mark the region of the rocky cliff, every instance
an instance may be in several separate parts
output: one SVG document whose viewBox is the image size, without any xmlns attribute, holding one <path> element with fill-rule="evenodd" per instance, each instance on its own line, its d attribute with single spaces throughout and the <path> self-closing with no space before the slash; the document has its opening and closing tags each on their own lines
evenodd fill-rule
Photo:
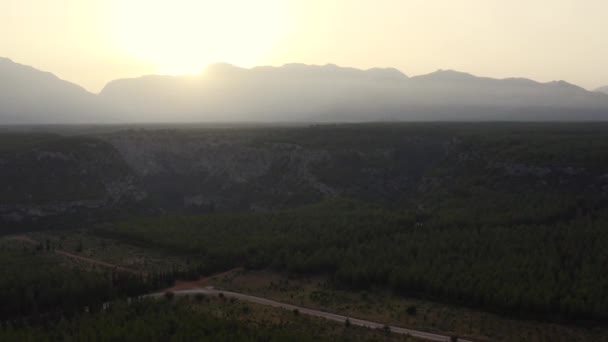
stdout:
<svg viewBox="0 0 608 342">
<path fill-rule="evenodd" d="M 469 210 L 476 201 L 499 211 L 501 206 L 528 201 L 559 203 L 575 208 L 578 202 L 592 198 L 602 200 L 608 192 L 608 154 L 607 125 L 566 126 L 562 125 L 442 124 L 372 124 L 285 128 L 222 128 L 121 130 L 113 133 L 100 133 L 93 137 L 64 137 L 44 135 L 24 135 L 2 136 L 5 143 L 0 151 L 0 216 L 5 222 L 25 221 L 84 212 L 98 212 L 115 208 L 131 213 L 192 213 L 277 210 L 313 203 L 333 197 L 346 197 L 388 205 L 421 207 L 438 206 L 448 200 L 451 207 Z"/>
</svg>

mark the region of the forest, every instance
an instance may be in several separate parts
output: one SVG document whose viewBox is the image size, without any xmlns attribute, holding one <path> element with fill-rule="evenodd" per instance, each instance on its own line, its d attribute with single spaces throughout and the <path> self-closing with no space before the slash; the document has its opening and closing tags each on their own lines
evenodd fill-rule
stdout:
<svg viewBox="0 0 608 342">
<path fill-rule="evenodd" d="M 418 341 L 411 337 L 388 336 L 386 331 L 377 331 L 324 322 L 287 311 L 274 311 L 251 305 L 222 299 L 199 296 L 193 299 L 167 297 L 158 299 L 142 299 L 131 301 L 113 301 L 102 311 L 91 313 L 80 313 L 69 319 L 62 319 L 52 324 L 19 324 L 5 323 L 0 331 L 0 341 L 143 341 L 253 341 L 283 342 L 344 341 L 379 341 L 388 339 L 394 341 Z"/>
<path fill-rule="evenodd" d="M 336 200 L 280 213 L 216 215 L 154 219 L 137 219 L 101 229 L 98 233 L 179 253 L 188 253 L 210 271 L 242 266 L 254 269 L 270 268 L 294 274 L 332 274 L 337 286 L 358 289 L 369 289 L 375 286 L 388 287 L 403 294 L 424 295 L 464 304 L 505 311 L 515 314 L 530 313 L 581 319 L 607 319 L 608 281 L 602 272 L 608 265 L 608 253 L 604 247 L 608 242 L 608 235 L 605 229 L 608 219 L 608 212 L 601 210 L 590 215 L 569 217 L 563 221 L 547 224 L 514 220 L 508 215 L 487 216 L 482 220 L 453 215 L 450 210 L 427 213 L 392 210 L 351 200 Z M 525 212 L 540 217 L 553 208 L 539 207 Z"/>
<path fill-rule="evenodd" d="M 135 274 L 114 269 L 70 264 L 43 241 L 37 247 L 13 241 L 0 244 L 0 301 L 1 333 L 13 339 L 38 340 L 38 333 L 53 328 L 58 340 L 66 330 L 72 336 L 90 336 L 78 327 L 95 330 L 96 324 L 120 324 L 120 313 L 104 312 L 105 305 L 169 288 L 177 280 L 191 280 L 237 268 L 274 272 L 295 280 L 323 277 L 334 290 L 391 294 L 491 312 L 515 319 L 530 319 L 581 326 L 605 323 L 608 318 L 608 230 L 608 124 L 412 124 L 320 125 L 300 127 L 158 130 L 122 130 L 70 137 L 53 134 L 1 134 L 0 167 L 0 190 L 0 231 L 7 234 L 41 231 L 75 236 L 77 230 L 100 239 L 176 257 L 184 263 L 162 271 Z M 226 321 L 204 316 L 220 335 L 209 335 L 221 341 Z M 141 324 L 156 318 L 143 315 Z M 166 304 L 145 302 L 146 307 Z M 41 183 L 47 173 L 53 176 Z"/>
<path fill-rule="evenodd" d="M 83 312 L 85 309 L 90 312 L 96 312 L 102 310 L 104 303 L 114 300 L 134 297 L 167 287 L 177 278 L 182 277 L 182 273 L 170 273 L 140 275 L 109 269 L 94 269 L 70 264 L 50 251 L 50 246 L 43 244 L 32 246 L 14 241 L 1 241 L 0 246 L 0 269 L 3 275 L 0 279 L 0 320 L 17 324 L 53 321 L 59 318 L 68 318 Z"/>
</svg>

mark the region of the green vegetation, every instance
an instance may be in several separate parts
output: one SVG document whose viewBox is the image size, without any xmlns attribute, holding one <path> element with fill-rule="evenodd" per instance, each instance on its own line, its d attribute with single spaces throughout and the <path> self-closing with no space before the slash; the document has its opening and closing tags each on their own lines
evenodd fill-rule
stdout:
<svg viewBox="0 0 608 342">
<path fill-rule="evenodd" d="M 94 138 L 84 137 L 65 137 L 42 134 L 0 134 L 0 205 L 57 205 L 63 201 L 104 200 L 107 196 L 107 184 L 121 181 L 131 172 L 114 148 L 109 144 Z"/>
<path fill-rule="evenodd" d="M 0 136 L 0 153 L 16 152 L 37 147 L 54 140 L 61 139 L 61 136 L 56 134 L 38 133 L 2 133 Z"/>
<path fill-rule="evenodd" d="M 190 279 L 239 267 L 255 270 L 267 270 L 297 278 L 322 277 L 327 287 L 308 294 L 310 301 L 322 305 L 332 302 L 326 290 L 361 294 L 361 302 L 382 292 L 494 312 L 513 318 L 530 318 L 554 322 L 602 324 L 608 320 L 608 229 L 608 124 L 522 124 L 418 123 L 408 124 L 325 125 L 306 127 L 124 131 L 106 134 L 100 138 L 0 134 L 0 219 L 39 230 L 29 223 L 57 214 L 52 233 L 36 240 L 59 244 L 82 256 L 97 257 L 115 265 L 151 272 L 149 279 L 106 270 L 96 271 L 56 264 L 45 250 L 2 250 L 3 273 L 11 275 L 1 281 L 4 318 L 29 317 L 40 312 L 78 313 L 85 306 L 95 307 L 114 298 L 142 294 L 178 278 Z M 398 318 L 419 325 L 429 312 L 420 302 L 401 305 Z M 87 222 L 95 222 L 97 229 L 59 239 L 64 220 L 87 217 L 77 223 L 88 230 Z M 71 290 L 74 303 L 64 304 L 58 299 Z M 127 212 L 133 216 L 114 216 L 112 210 Z M 138 246 L 128 253 L 120 248 L 130 245 Z M 447 331 L 461 331 L 461 326 L 451 326 Z M 80 206 L 70 207 L 71 202 L 86 202 Z M 8 226 L 0 223 L 0 230 L 9 231 Z M 43 253 L 49 260 L 37 261 Z"/>
<path fill-rule="evenodd" d="M 337 288 L 331 279 L 331 275 L 323 276 L 303 276 L 291 274 L 283 274 L 271 271 L 257 271 L 235 270 L 226 274 L 217 275 L 207 280 L 206 284 L 230 291 L 249 294 L 303 307 L 318 309 L 351 317 L 429 332 L 433 332 L 448 336 L 455 335 L 474 341 L 512 342 L 537 341 L 567 342 L 600 341 L 608 340 L 608 331 L 602 323 L 579 325 L 512 317 L 478 308 L 469 308 L 440 301 L 409 296 L 377 288 L 365 291 Z M 416 308 L 416 314 L 411 316 L 412 308 Z"/>
<path fill-rule="evenodd" d="M 550 224 L 480 224 L 478 219 L 451 218 L 452 212 L 439 210 L 421 215 L 415 212 L 393 211 L 357 202 L 337 200 L 318 205 L 280 213 L 206 216 L 132 220 L 101 232 L 111 236 L 166 249 L 178 253 L 188 253 L 199 258 L 211 271 L 234 267 L 267 268 L 303 274 L 335 274 L 334 279 L 338 285 L 355 289 L 365 289 L 375 286 L 385 286 L 406 294 L 421 294 L 458 302 L 517 313 L 561 314 L 568 317 L 605 319 L 608 314 L 608 280 L 602 272 L 608 260 L 608 252 L 604 247 L 608 242 L 608 213 L 603 211 Z"/>
<path fill-rule="evenodd" d="M 164 299 L 135 301 L 130 304 L 123 302 L 114 302 L 103 312 L 92 314 L 82 314 L 70 320 L 63 320 L 46 326 L 28 325 L 8 326 L 0 329 L 0 340 L 5 341 L 158 341 L 286 341 L 381 341 L 386 339 L 382 333 L 367 329 L 350 327 L 346 329 L 338 324 L 303 316 L 294 317 L 284 310 L 263 308 L 243 303 L 203 298 L 194 302 L 186 299 L 168 300 Z M 391 341 L 415 341 L 411 338 L 395 336 Z"/>
<path fill-rule="evenodd" d="M 101 261 L 125 269 L 131 270 L 135 273 L 164 274 L 179 270 L 184 271 L 194 266 L 192 260 L 172 254 L 166 253 L 160 250 L 146 248 L 142 248 L 110 239 L 106 239 L 93 235 L 87 228 L 77 230 L 61 230 L 47 231 L 28 233 L 28 237 L 35 241 L 50 245 L 51 249 L 56 249 L 75 254 L 79 256 Z M 81 265 L 85 266 L 90 265 L 84 262 L 72 259 L 64 258 L 64 263 L 70 261 L 70 265 L 75 266 Z"/>
<path fill-rule="evenodd" d="M 136 296 L 171 284 L 169 277 L 151 276 L 146 279 L 142 276 L 111 270 L 98 271 L 65 266 L 61 258 L 46 250 L 45 245 L 32 246 L 25 244 L 19 245 L 18 241 L 3 241 L 0 245 L 0 292 L 0 320 L 20 320 L 47 321 L 51 317 L 67 317 L 83 311 L 86 306 L 91 310 L 100 310 L 103 303 L 116 298 Z"/>
</svg>

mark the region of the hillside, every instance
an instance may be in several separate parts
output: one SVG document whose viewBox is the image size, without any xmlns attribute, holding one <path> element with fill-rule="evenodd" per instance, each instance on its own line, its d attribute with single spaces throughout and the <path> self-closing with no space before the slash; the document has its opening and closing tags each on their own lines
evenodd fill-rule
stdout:
<svg viewBox="0 0 608 342">
<path fill-rule="evenodd" d="M 345 197 L 393 205 L 432 202 L 440 198 L 455 198 L 449 205 L 465 206 L 464 201 L 471 197 L 477 199 L 486 213 L 526 215 L 517 197 L 543 196 L 564 206 L 550 210 L 568 210 L 581 196 L 602 199 L 608 186 L 605 175 L 608 159 L 605 152 L 607 125 L 513 124 L 383 124 L 266 128 L 262 127 L 244 128 L 154 129 L 127 130 L 88 137 L 62 137 L 33 134 L 2 135 L 4 150 L 0 156 L 0 170 L 5 188 L 4 219 L 36 215 L 46 203 L 56 207 L 93 199 L 97 205 L 105 208 L 118 201 L 144 206 L 150 212 L 200 213 L 246 211 L 270 211 L 296 207 L 338 197 Z M 6 214 L 11 206 L 31 214 Z M 510 209 L 500 209 L 503 204 Z"/>
<path fill-rule="evenodd" d="M 608 313 L 600 303 L 605 297 L 606 281 L 599 271 L 607 259 L 602 246 L 608 237 L 604 228 L 608 211 L 608 153 L 607 126 L 602 124 L 372 124 L 314 126 L 302 128 L 274 128 L 138 131 L 111 134 L 101 137 L 111 142 L 142 181 L 152 203 L 174 213 L 188 214 L 126 220 L 103 230 L 110 237 L 175 253 L 185 253 L 215 271 L 241 266 L 251 269 L 268 269 L 298 275 L 330 274 L 335 287 L 359 291 L 382 287 L 401 294 L 427 297 L 509 313 L 573 319 L 604 319 Z"/>
<path fill-rule="evenodd" d="M 101 210 L 126 201 L 134 201 L 138 195 L 134 187 L 135 178 L 118 153 L 108 144 L 93 138 L 81 137 L 64 137 L 52 134 L 34 133 L 2 133 L 0 137 L 0 199 L 0 222 L 30 223 L 54 217 L 74 216 L 90 211 Z M 10 228 L 7 224 L 2 228 Z"/>
<path fill-rule="evenodd" d="M 1 234 L 43 230 L 30 248 L 64 253 L 64 249 L 79 259 L 100 255 L 110 265 L 161 272 L 152 279 L 165 283 L 241 268 L 283 275 L 296 284 L 309 277 L 320 290 L 344 291 L 358 298 L 355 302 L 365 306 L 367 296 L 386 293 L 495 313 L 515 319 L 530 319 L 571 324 L 575 327 L 605 326 L 608 283 L 605 277 L 608 209 L 608 124 L 562 123 L 381 123 L 275 127 L 158 127 L 100 130 L 89 136 L 65 136 L 37 133 L 3 133 L 0 137 Z M 456 330 L 485 335 L 486 323 L 467 321 Z M 421 314 L 423 324 L 435 323 Z M 331 298 L 308 298 L 325 302 Z M 149 253 L 150 262 L 140 258 Z M 271 283 L 269 290 L 280 291 Z"/>
<path fill-rule="evenodd" d="M 446 192 L 445 184 L 458 187 L 456 180 L 469 181 L 478 176 L 483 186 L 508 193 L 515 187 L 528 191 L 534 190 L 554 192 L 589 189 L 601 189 L 604 185 L 602 165 L 607 161 L 598 146 L 606 143 L 602 135 L 607 126 L 576 125 L 567 127 L 560 125 L 524 125 L 476 124 L 375 124 L 369 125 L 316 126 L 304 128 L 273 128 L 134 131 L 110 134 L 100 137 L 113 145 L 142 180 L 151 196 L 164 201 L 171 196 L 181 208 L 213 207 L 217 210 L 248 210 L 282 208 L 314 202 L 324 198 L 339 196 L 388 201 L 409 199 L 434 188 Z"/>
</svg>

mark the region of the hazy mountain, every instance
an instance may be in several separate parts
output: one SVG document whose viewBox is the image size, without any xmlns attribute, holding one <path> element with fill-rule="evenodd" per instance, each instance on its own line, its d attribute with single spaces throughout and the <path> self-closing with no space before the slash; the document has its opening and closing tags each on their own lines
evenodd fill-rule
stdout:
<svg viewBox="0 0 608 342">
<path fill-rule="evenodd" d="M 382 110 L 383 105 L 377 100 L 394 92 L 407 80 L 407 76 L 394 69 L 374 69 L 366 71 L 348 68 L 341 68 L 334 65 L 314 66 L 291 64 L 279 68 L 271 67 L 259 67 L 251 69 L 244 69 L 226 64 L 210 65 L 202 75 L 170 77 L 166 76 L 148 76 L 136 79 L 117 80 L 107 85 L 100 95 L 102 99 L 118 106 L 121 112 L 126 112 L 141 120 L 142 113 L 156 121 L 184 120 L 189 121 L 299 121 L 322 120 L 330 114 L 343 112 L 354 105 L 368 107 L 367 113 Z"/>
<path fill-rule="evenodd" d="M 372 69 L 366 71 L 332 65 L 316 66 L 289 64 L 282 67 L 261 67 L 245 69 L 226 64 L 211 65 L 203 75 L 184 77 L 150 76 L 137 79 L 118 80 L 109 84 L 101 93 L 102 99 L 119 106 L 119 111 L 126 112 L 138 120 L 149 118 L 160 121 L 184 120 L 189 121 L 367 121 L 394 120 L 595 120 L 608 118 L 608 96 L 592 92 L 563 81 L 543 83 L 521 78 L 499 79 L 485 78 L 450 70 L 442 70 L 426 75 L 410 78 L 395 69 Z"/>
<path fill-rule="evenodd" d="M 605 87 L 601 87 L 597 89 L 596 88 L 596 92 L 599 92 L 608 94 L 608 86 L 603 86 Z"/>
<path fill-rule="evenodd" d="M 0 58 L 0 123 L 6 124 L 21 123 L 41 123 L 92 122 L 100 120 L 99 114 L 101 107 L 95 95 L 88 92 L 79 86 L 62 80 L 50 73 L 43 72 L 30 67 L 15 63 L 8 59 Z"/>
<path fill-rule="evenodd" d="M 0 122 L 4 123 L 145 122 L 198 122 L 221 121 L 298 122 L 415 120 L 608 120 L 608 95 L 589 91 L 563 81 L 543 83 L 521 78 L 499 79 L 485 78 L 451 70 L 440 70 L 430 74 L 410 78 L 394 68 L 362 70 L 331 65 L 319 66 L 299 64 L 290 64 L 280 67 L 260 67 L 245 69 L 226 64 L 211 65 L 204 73 L 196 76 L 144 76 L 139 78 L 115 80 L 109 83 L 99 95 L 94 95 L 75 85 L 61 80 L 54 76 L 7 60 L 0 60 Z"/>
<path fill-rule="evenodd" d="M 441 70 L 430 74 L 412 78 L 406 93 L 406 103 L 418 107 L 423 112 L 440 119 L 454 115 L 453 119 L 458 119 L 541 120 L 583 120 L 608 118 L 608 97 L 601 94 L 590 92 L 582 88 L 563 81 L 557 81 L 546 83 L 541 83 L 521 78 L 495 79 L 483 77 L 478 77 L 468 74 L 450 70 L 445 71 Z"/>
</svg>

